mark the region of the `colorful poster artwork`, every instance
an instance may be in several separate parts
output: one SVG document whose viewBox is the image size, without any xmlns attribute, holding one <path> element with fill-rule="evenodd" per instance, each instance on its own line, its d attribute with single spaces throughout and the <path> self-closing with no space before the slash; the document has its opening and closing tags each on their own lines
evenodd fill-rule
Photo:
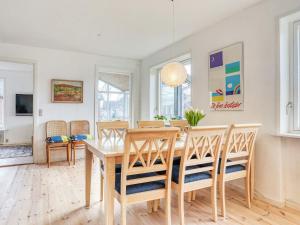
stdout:
<svg viewBox="0 0 300 225">
<path fill-rule="evenodd" d="M 210 109 L 214 111 L 221 111 L 244 110 L 244 102 L 243 81 L 244 77 L 243 68 L 243 43 L 238 43 L 210 53 L 209 56 L 209 85 L 210 105 Z"/>
</svg>

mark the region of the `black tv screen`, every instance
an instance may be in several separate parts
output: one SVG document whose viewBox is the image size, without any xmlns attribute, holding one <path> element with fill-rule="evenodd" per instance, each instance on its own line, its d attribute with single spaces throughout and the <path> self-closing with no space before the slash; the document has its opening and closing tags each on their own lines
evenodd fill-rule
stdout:
<svg viewBox="0 0 300 225">
<path fill-rule="evenodd" d="M 16 115 L 19 116 L 31 116 L 33 113 L 33 95 L 31 94 L 16 94 Z"/>
</svg>

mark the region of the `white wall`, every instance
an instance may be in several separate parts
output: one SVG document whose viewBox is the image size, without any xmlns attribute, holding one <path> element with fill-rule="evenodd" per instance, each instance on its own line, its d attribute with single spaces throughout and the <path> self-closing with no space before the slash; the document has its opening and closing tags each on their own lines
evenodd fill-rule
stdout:
<svg viewBox="0 0 300 225">
<path fill-rule="evenodd" d="M 37 107 L 35 107 L 43 110 L 43 116 L 37 117 L 36 124 L 35 123 L 37 136 L 35 140 L 37 147 L 34 151 L 34 158 L 35 162 L 45 162 L 45 122 L 49 120 L 55 120 L 60 119 L 68 121 L 82 119 L 90 120 L 92 131 L 94 133 L 94 84 L 96 65 L 101 67 L 114 68 L 122 70 L 131 71 L 133 75 L 133 90 L 132 90 L 134 106 L 134 118 L 137 118 L 139 114 L 139 97 L 138 93 L 139 73 L 139 62 L 134 60 L 102 56 L 58 50 L 54 50 L 2 43 L 0 43 L 0 59 L 17 59 L 36 62 L 35 87 L 36 89 Z M 55 78 L 60 79 L 84 80 L 84 102 L 81 104 L 73 104 L 51 103 L 51 92 L 50 81 Z M 53 160 L 65 158 L 65 153 L 58 151 L 53 154 Z"/>
<path fill-rule="evenodd" d="M 285 199 L 291 199 L 300 205 L 300 195 L 299 182 L 292 182 L 299 175 L 300 167 L 300 149 L 295 147 L 300 144 L 300 140 L 286 140 L 282 142 L 280 138 L 275 136 L 277 124 L 278 96 L 277 83 L 278 75 L 278 57 L 279 45 L 278 22 L 279 17 L 300 8 L 300 0 L 267 0 L 260 4 L 248 9 L 194 35 L 177 43 L 173 46 L 175 54 L 179 56 L 190 51 L 192 55 L 192 102 L 193 106 L 203 109 L 207 112 L 207 117 L 200 123 L 205 124 L 224 124 L 250 122 L 262 122 L 263 126 L 257 141 L 256 152 L 256 160 L 255 187 L 257 192 L 266 198 L 279 204 L 284 203 Z M 245 110 L 241 112 L 209 112 L 208 107 L 209 103 L 208 92 L 208 56 L 209 52 L 240 41 L 244 41 L 244 84 L 245 93 L 244 102 Z M 149 118 L 149 80 L 150 68 L 169 59 L 170 49 L 164 49 L 142 60 L 141 96 L 141 118 Z"/>
<path fill-rule="evenodd" d="M 18 144 L 31 143 L 33 134 L 33 116 L 16 116 L 15 111 L 15 95 L 24 93 L 27 94 L 33 94 L 33 71 L 30 72 L 26 71 L 16 71 L 0 70 L 0 78 L 5 78 L 5 93 L 4 97 L 5 101 L 5 127 L 7 131 L 5 133 L 5 139 L 9 139 L 8 140 L 7 144 Z"/>
</svg>

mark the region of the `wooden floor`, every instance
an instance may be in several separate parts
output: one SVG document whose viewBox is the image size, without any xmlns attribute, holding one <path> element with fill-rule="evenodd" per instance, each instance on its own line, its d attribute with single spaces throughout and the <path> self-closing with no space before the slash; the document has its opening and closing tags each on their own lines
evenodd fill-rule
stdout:
<svg viewBox="0 0 300 225">
<path fill-rule="evenodd" d="M 45 224 L 59 225 L 63 224 L 74 225 L 84 224 L 99 225 L 103 224 L 103 205 L 98 201 L 99 197 L 99 181 L 98 168 L 95 167 L 94 171 L 92 193 L 92 205 L 90 209 L 85 209 L 84 204 L 84 161 L 80 161 L 74 166 L 68 167 L 66 163 L 54 163 L 49 170 L 46 165 L 29 165 L 0 168 L 0 224 L 11 225 L 47 225 Z M 254 199 L 252 210 L 245 208 L 245 202 L 243 196 L 237 192 L 228 188 L 227 200 L 228 218 L 224 219 L 220 217 L 217 223 L 211 222 L 211 210 L 209 202 L 209 192 L 205 190 L 198 193 L 196 201 L 185 204 L 186 220 L 186 225 L 229 224 L 247 224 L 251 225 L 260 224 L 268 224 L 285 225 L 300 224 L 300 212 L 288 208 L 280 209 Z M 139 225 L 148 224 L 155 225 L 164 224 L 164 213 L 161 209 L 157 213 L 147 214 L 146 204 L 131 205 L 128 211 L 127 225 Z M 178 224 L 178 216 L 176 196 L 174 194 L 172 205 L 172 224 Z M 115 224 L 119 224 L 119 206 L 116 201 Z"/>
</svg>

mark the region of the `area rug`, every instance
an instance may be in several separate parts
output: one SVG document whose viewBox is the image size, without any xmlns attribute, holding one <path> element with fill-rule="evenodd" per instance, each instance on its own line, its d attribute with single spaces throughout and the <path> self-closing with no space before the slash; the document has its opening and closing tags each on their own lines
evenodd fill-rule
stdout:
<svg viewBox="0 0 300 225">
<path fill-rule="evenodd" d="M 32 156 L 32 146 L 28 145 L 13 145 L 11 146 L 0 146 L 0 159 L 7 158 L 24 157 L 28 156 Z"/>
</svg>

